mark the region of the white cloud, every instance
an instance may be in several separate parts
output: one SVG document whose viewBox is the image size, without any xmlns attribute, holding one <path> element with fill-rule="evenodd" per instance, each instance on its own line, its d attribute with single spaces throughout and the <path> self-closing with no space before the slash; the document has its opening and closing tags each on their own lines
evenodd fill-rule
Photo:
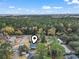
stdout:
<svg viewBox="0 0 79 59">
<path fill-rule="evenodd" d="M 63 0 L 67 2 L 70 0 Z"/>
<path fill-rule="evenodd" d="M 19 7 L 9 6 L 9 8 L 13 8 L 15 9 L 10 9 L 7 11 L 5 12 L 8 14 L 51 14 L 58 13 L 58 11 L 56 9 L 62 10 L 60 9 L 64 7 L 58 6 L 43 6 L 42 8 L 36 9 L 31 9 L 23 8 Z"/>
<path fill-rule="evenodd" d="M 47 10 L 56 9 L 60 9 L 64 7 L 59 6 L 43 6 L 42 9 Z"/>
<path fill-rule="evenodd" d="M 22 8 L 17 8 L 17 10 L 22 10 Z"/>
<path fill-rule="evenodd" d="M 64 7 L 61 7 L 55 6 L 52 8 L 56 9 L 60 9 Z"/>
<path fill-rule="evenodd" d="M 39 14 L 51 14 L 55 12 L 52 10 L 43 10 L 39 12 L 41 13 Z"/>
<path fill-rule="evenodd" d="M 51 9 L 51 6 L 42 6 L 42 9 Z"/>
<path fill-rule="evenodd" d="M 27 9 L 24 11 L 28 12 L 31 10 Z"/>
<path fill-rule="evenodd" d="M 79 0 L 63 0 L 65 1 L 69 4 L 79 4 Z"/>
<path fill-rule="evenodd" d="M 9 8 L 13 9 L 14 8 L 16 7 L 14 6 L 9 6 Z"/>
</svg>

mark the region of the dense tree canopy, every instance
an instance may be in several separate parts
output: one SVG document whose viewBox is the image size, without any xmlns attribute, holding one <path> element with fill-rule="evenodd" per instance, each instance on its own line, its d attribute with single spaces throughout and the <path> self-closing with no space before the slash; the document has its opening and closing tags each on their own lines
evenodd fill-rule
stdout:
<svg viewBox="0 0 79 59">
<path fill-rule="evenodd" d="M 65 43 L 66 41 L 67 46 L 68 45 L 74 44 L 70 42 L 73 41 L 78 41 L 79 43 L 79 18 L 73 17 L 65 17 L 55 18 L 51 16 L 48 15 L 44 16 L 39 16 L 41 15 L 37 16 L 33 15 L 35 16 L 6 16 L 0 17 L 0 30 L 1 28 L 0 33 L 1 31 L 10 35 L 17 34 L 23 34 L 30 35 L 45 33 L 40 37 L 42 38 L 46 37 L 44 36 L 47 35 L 52 36 L 50 35 L 55 36 L 53 35 L 60 37 L 61 37 L 61 38 Z M 44 40 L 43 38 L 42 42 Z"/>
</svg>

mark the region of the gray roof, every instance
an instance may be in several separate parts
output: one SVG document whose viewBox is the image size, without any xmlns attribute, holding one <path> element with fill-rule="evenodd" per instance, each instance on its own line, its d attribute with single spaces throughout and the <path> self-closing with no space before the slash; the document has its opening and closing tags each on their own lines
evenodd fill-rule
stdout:
<svg viewBox="0 0 79 59">
<path fill-rule="evenodd" d="M 30 48 L 36 48 L 36 44 L 31 43 L 30 46 Z"/>
</svg>

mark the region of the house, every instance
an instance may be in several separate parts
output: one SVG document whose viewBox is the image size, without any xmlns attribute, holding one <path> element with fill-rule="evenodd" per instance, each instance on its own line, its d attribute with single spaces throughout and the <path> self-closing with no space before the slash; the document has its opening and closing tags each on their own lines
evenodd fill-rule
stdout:
<svg viewBox="0 0 79 59">
<path fill-rule="evenodd" d="M 35 44 L 31 43 L 30 44 L 30 49 L 31 49 L 35 50 L 37 45 L 36 46 L 36 42 Z"/>
</svg>

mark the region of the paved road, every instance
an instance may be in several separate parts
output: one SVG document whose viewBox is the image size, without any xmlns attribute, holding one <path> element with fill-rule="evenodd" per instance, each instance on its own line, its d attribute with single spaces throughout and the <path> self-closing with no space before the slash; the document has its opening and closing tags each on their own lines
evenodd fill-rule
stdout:
<svg viewBox="0 0 79 59">
<path fill-rule="evenodd" d="M 79 59 L 76 55 L 72 54 L 69 53 L 73 52 L 75 51 L 71 51 L 66 45 L 60 43 L 63 43 L 63 41 L 59 39 L 58 40 L 62 47 L 64 47 L 65 51 L 65 53 L 69 54 L 71 55 L 65 55 L 65 57 L 63 58 L 68 59 Z"/>
<path fill-rule="evenodd" d="M 36 51 L 37 50 L 31 50 L 29 53 L 28 59 L 35 59 Z"/>
<path fill-rule="evenodd" d="M 21 56 L 19 56 L 19 51 L 17 49 L 14 53 L 13 59 L 27 59 L 27 57 L 25 55 Z"/>
<path fill-rule="evenodd" d="M 18 56 L 18 50 L 17 50 L 14 52 L 13 59 L 18 59 L 19 54 Z"/>
<path fill-rule="evenodd" d="M 72 54 L 73 55 L 67 55 L 66 54 L 65 59 L 79 59 L 78 57 Z"/>
</svg>

